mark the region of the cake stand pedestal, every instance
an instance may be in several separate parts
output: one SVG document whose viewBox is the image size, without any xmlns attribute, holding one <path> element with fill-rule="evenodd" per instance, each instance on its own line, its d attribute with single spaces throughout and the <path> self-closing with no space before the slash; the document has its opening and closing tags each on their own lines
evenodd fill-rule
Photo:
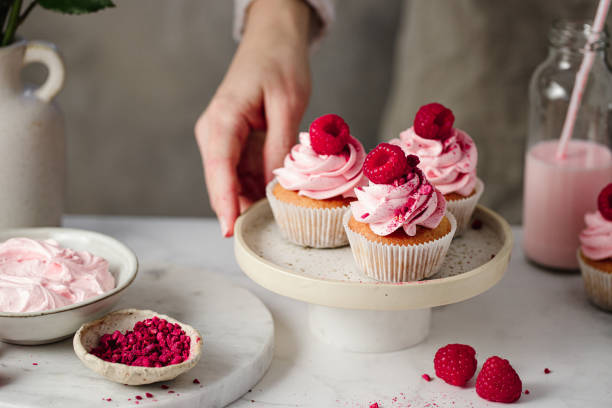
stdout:
<svg viewBox="0 0 612 408">
<path fill-rule="evenodd" d="M 469 229 L 460 237 L 453 240 L 443 265 L 437 274 L 423 281 L 395 283 L 375 281 L 361 274 L 356 265 L 349 247 L 330 249 L 305 248 L 292 244 L 283 238 L 275 222 L 267 200 L 260 200 L 238 219 L 235 229 L 235 256 L 242 270 L 258 284 L 278 294 L 309 303 L 309 317 L 310 329 L 316 337 L 343 350 L 363 352 L 385 352 L 403 349 L 414 345 L 425 339 L 429 332 L 432 307 L 456 303 L 473 297 L 489 289 L 499 281 L 507 269 L 513 243 L 511 230 L 507 222 L 493 211 L 482 206 L 477 207 L 474 217 L 483 222 L 480 229 Z"/>
</svg>

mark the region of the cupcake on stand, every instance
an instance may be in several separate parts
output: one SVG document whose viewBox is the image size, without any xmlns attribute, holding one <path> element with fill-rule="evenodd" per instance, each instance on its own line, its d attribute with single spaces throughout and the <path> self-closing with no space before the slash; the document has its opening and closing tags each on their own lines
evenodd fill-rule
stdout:
<svg viewBox="0 0 612 408">
<path fill-rule="evenodd" d="M 370 180 L 369 185 L 355 189 L 357 200 L 351 203 L 351 211 L 345 215 L 345 227 L 356 263 L 365 275 L 380 281 L 402 282 L 419 280 L 429 277 L 437 272 L 443 261 L 456 229 L 456 223 L 452 214 L 445 215 L 446 202 L 441 192 L 432 186 L 418 167 L 419 159 L 414 155 L 406 156 L 400 147 L 386 143 L 381 143 L 367 155 L 364 165 L 364 174 Z"/>
<path fill-rule="evenodd" d="M 578 251 L 578 259 L 587 294 L 595 304 L 605 310 L 612 311 L 612 182 L 601 191 L 598 197 L 598 210 L 592 213 L 586 213 L 585 218 L 586 227 L 579 236 L 581 245 Z"/>
<path fill-rule="evenodd" d="M 448 211 L 453 214 L 457 222 L 457 229 L 456 236 L 461 235 L 467 227 L 478 201 L 484 190 L 484 184 L 476 175 L 478 153 L 475 143 L 467 133 L 459 129 L 453 127 L 455 117 L 451 110 L 438 103 L 431 103 L 421 107 L 415 117 L 413 126 L 401 133 L 399 139 L 392 139 L 389 143 L 399 145 L 406 154 L 414 154 L 420 158 L 420 167 L 431 184 L 443 194 L 446 201 Z"/>
<path fill-rule="evenodd" d="M 363 145 L 350 134 L 349 128 L 342 118 L 333 114 L 327 114 L 313 121 L 308 132 L 299 133 L 299 141 L 285 158 L 283 167 L 273 170 L 276 178 L 268 184 L 266 191 L 275 219 L 284 237 L 294 243 L 302 246 L 318 248 L 333 248 L 347 245 L 348 241 L 342 225 L 342 217 L 355 197 L 354 189 L 367 183 L 362 174 L 362 168 L 366 155 Z"/>
</svg>

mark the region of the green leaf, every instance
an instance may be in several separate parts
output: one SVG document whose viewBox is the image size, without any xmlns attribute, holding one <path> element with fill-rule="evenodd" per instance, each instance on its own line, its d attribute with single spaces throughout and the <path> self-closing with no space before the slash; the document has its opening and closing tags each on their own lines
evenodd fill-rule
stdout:
<svg viewBox="0 0 612 408">
<path fill-rule="evenodd" d="M 44 8 L 50 10 L 68 14 L 82 14 L 95 12 L 107 8 L 115 6 L 111 0 L 39 0 L 38 3 Z"/>
</svg>

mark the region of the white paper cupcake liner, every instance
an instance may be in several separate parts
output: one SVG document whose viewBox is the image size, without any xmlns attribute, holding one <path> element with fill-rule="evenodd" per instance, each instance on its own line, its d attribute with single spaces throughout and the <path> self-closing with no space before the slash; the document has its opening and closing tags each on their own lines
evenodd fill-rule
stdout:
<svg viewBox="0 0 612 408">
<path fill-rule="evenodd" d="M 447 201 L 447 212 L 452 213 L 456 220 L 457 224 L 457 230 L 454 237 L 460 236 L 467 228 L 471 219 L 473 213 L 484 190 L 484 184 L 481 179 L 477 179 L 474 195 L 459 200 Z"/>
<path fill-rule="evenodd" d="M 580 251 L 578 249 L 577 257 L 579 262 L 583 280 L 585 285 L 585 289 L 588 296 L 596 305 L 605 310 L 612 311 L 612 274 L 600 270 L 586 263 L 582 258 Z"/>
<path fill-rule="evenodd" d="M 346 206 L 335 208 L 307 208 L 284 202 L 276 198 L 273 193 L 273 188 L 279 182 L 273 179 L 266 187 L 266 194 L 276 221 L 284 237 L 294 243 L 303 246 L 317 248 L 334 248 L 348 245 L 348 240 L 342 222 L 344 214 L 350 206 Z"/>
<path fill-rule="evenodd" d="M 354 258 L 360 270 L 369 277 L 379 281 L 392 282 L 400 282 L 420 280 L 434 275 L 439 269 L 449 248 L 457 226 L 454 216 L 449 213 L 445 214 L 451 223 L 451 231 L 442 237 L 432 241 L 415 245 L 409 245 L 405 246 L 392 244 L 386 244 L 372 241 L 351 229 L 348 224 L 352 215 L 351 211 L 347 211 L 343 222 L 350 244 Z"/>
</svg>

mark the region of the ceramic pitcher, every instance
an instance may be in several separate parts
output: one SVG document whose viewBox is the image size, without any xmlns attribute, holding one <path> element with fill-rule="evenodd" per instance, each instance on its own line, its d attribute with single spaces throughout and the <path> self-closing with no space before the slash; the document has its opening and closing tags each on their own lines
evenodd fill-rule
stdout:
<svg viewBox="0 0 612 408">
<path fill-rule="evenodd" d="M 65 148 L 63 116 L 53 99 L 62 87 L 64 79 L 64 68 L 63 63 L 54 46 L 47 43 L 35 41 L 18 41 L 12 45 L 0 48 L 0 228 L 43 226 L 56 226 L 60 224 L 63 210 L 65 167 Z M 24 66 L 31 63 L 41 63 L 48 68 L 47 80 L 39 87 L 33 89 L 23 85 L 21 78 L 21 71 Z"/>
</svg>

